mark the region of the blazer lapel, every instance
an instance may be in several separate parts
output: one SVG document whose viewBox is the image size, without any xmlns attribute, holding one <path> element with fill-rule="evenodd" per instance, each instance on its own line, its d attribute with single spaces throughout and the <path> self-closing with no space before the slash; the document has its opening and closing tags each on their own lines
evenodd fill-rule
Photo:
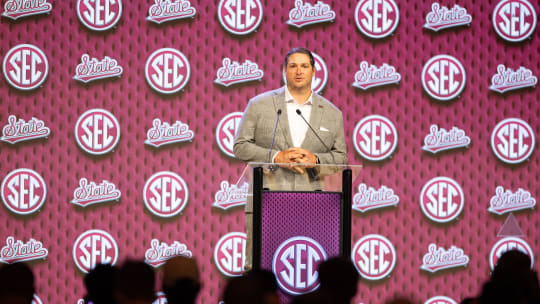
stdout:
<svg viewBox="0 0 540 304">
<path fill-rule="evenodd" d="M 274 145 L 284 150 L 292 147 L 292 141 L 291 134 L 288 121 L 287 107 L 285 101 L 285 91 L 284 87 L 279 91 L 275 93 L 277 94 L 273 96 L 275 111 L 277 112 L 278 109 L 281 109 L 281 116 L 278 123 L 280 132 L 281 132 L 283 137 L 283 141 L 279 141 L 277 135 Z M 286 146 L 280 147 L 279 143 Z"/>
<path fill-rule="evenodd" d="M 310 118 L 309 122 L 315 131 L 315 132 L 319 132 L 322 120 L 322 117 L 324 113 L 324 108 L 323 103 L 320 102 L 318 95 L 315 95 L 315 93 L 311 93 L 313 94 L 312 102 L 312 106 Z M 311 151 L 313 145 L 320 141 L 309 127 L 308 128 L 306 135 L 302 144 L 302 147 L 307 149 Z"/>
</svg>

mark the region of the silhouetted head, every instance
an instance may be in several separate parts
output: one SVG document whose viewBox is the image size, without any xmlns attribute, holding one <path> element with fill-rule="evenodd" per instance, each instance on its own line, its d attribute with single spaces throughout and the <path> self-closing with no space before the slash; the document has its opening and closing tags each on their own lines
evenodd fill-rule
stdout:
<svg viewBox="0 0 540 304">
<path fill-rule="evenodd" d="M 223 299 L 226 304 L 249 304 L 253 303 L 270 304 L 279 303 L 279 298 L 277 292 L 277 285 L 274 274 L 272 272 L 258 269 L 259 270 L 252 270 L 243 276 L 232 278 L 228 283 L 223 294 Z"/>
<path fill-rule="evenodd" d="M 342 299 L 349 300 L 353 298 L 356 294 L 359 275 L 353 264 L 349 259 L 341 257 L 334 257 L 325 261 L 319 265 L 318 273 L 319 273 L 320 288 Z"/>
<path fill-rule="evenodd" d="M 85 299 L 88 303 L 89 300 L 95 304 L 105 304 L 114 303 L 114 297 L 113 288 L 115 273 L 116 269 L 112 265 L 108 264 L 99 264 L 87 274 L 84 279 L 84 284 L 86 288 L 87 292 Z"/>
<path fill-rule="evenodd" d="M 17 263 L 13 264 L 8 264 L 0 267 L 0 303 L 31 303 L 35 292 L 34 281 L 34 277 L 31 269 L 25 263 Z"/>
<path fill-rule="evenodd" d="M 166 262 L 163 268 L 163 291 L 167 297 L 167 301 L 169 304 L 190 303 L 194 303 L 201 287 L 198 266 L 195 259 L 182 256 L 178 256 L 170 259 Z"/>
<path fill-rule="evenodd" d="M 114 282 L 115 294 L 116 302 L 120 304 L 127 303 L 152 303 L 155 298 L 154 285 L 155 287 L 155 278 L 153 268 L 142 261 L 133 261 L 127 260 L 118 270 Z"/>
</svg>

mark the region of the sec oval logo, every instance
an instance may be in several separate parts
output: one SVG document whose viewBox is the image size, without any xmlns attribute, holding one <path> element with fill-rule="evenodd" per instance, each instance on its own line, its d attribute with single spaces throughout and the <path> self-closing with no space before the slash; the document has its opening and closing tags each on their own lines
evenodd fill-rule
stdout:
<svg viewBox="0 0 540 304">
<path fill-rule="evenodd" d="M 438 55 L 433 57 L 424 65 L 422 73 L 422 84 L 424 89 L 428 95 L 435 99 L 443 101 L 451 100 L 459 95 L 464 89 L 466 81 L 466 72 L 462 64 L 454 57 L 447 55 Z"/>
<path fill-rule="evenodd" d="M 431 220 L 440 223 L 446 223 L 456 218 L 461 212 L 464 206 L 465 201 L 463 191 L 459 184 L 455 181 L 447 177 L 435 177 L 426 183 L 422 189 L 420 196 L 420 207 L 425 216 Z"/>
<path fill-rule="evenodd" d="M 166 171 L 161 171 L 151 176 L 145 184 L 143 191 L 143 199 L 148 210 L 158 217 L 171 217 L 180 213 L 187 205 L 189 193 L 187 185 L 181 177 L 175 173 Z"/>
<path fill-rule="evenodd" d="M 75 128 L 75 138 L 79 147 L 88 153 L 94 155 L 100 155 L 105 154 L 113 150 L 116 146 L 120 138 L 120 125 L 115 116 L 109 112 L 103 109 L 91 109 L 82 114 L 77 121 Z"/>
<path fill-rule="evenodd" d="M 327 255 L 322 246 L 314 240 L 308 237 L 298 236 L 289 239 L 283 242 L 274 253 L 272 264 L 272 270 L 276 277 L 279 286 L 286 292 L 292 295 L 297 295 L 311 292 L 319 287 L 318 274 L 317 270 L 320 263 L 327 259 Z"/>
<path fill-rule="evenodd" d="M 225 276 L 232 277 L 240 276 L 244 273 L 246 238 L 246 234 L 239 232 L 232 232 L 223 236 L 217 243 L 214 250 L 214 261 L 219 271 Z"/>
<path fill-rule="evenodd" d="M 372 38 L 378 39 L 386 37 L 393 33 L 399 22 L 399 8 L 393 0 L 362 0 L 357 3 L 355 14 L 355 20 L 357 28 L 365 35 Z"/>
<path fill-rule="evenodd" d="M 516 237 L 507 237 L 498 241 L 492 248 L 490 252 L 489 259 L 490 265 L 492 272 L 497 264 L 499 258 L 506 252 L 512 250 L 518 250 L 528 255 L 531 261 L 531 270 L 534 265 L 534 255 L 532 250 L 528 243 L 521 239 Z"/>
<path fill-rule="evenodd" d="M 221 151 L 230 157 L 235 158 L 234 151 L 233 153 L 234 140 L 239 124 L 242 118 L 243 114 L 242 112 L 234 112 L 228 114 L 224 117 L 220 121 L 216 129 L 216 141 Z"/>
<path fill-rule="evenodd" d="M 41 300 L 37 294 L 35 294 L 34 293 L 33 298 L 31 303 L 34 304 L 43 304 L 42 300 Z"/>
<path fill-rule="evenodd" d="M 534 7 L 526 0 L 503 0 L 498 3 L 493 12 L 492 17 L 492 22 L 495 30 L 498 35 L 505 40 L 512 42 L 519 42 L 524 40 L 530 36 L 535 30 L 537 20 L 537 16 Z"/>
<path fill-rule="evenodd" d="M 378 115 L 370 115 L 358 122 L 354 130 L 353 137 L 353 143 L 357 152 L 363 157 L 372 161 L 379 161 L 388 158 L 393 153 L 397 146 L 398 140 L 398 133 L 393 123 L 385 117 Z"/>
<path fill-rule="evenodd" d="M 122 0 L 78 0 L 76 8 L 78 18 L 83 25 L 88 28 L 95 31 L 104 31 L 116 25 L 122 14 Z"/>
<path fill-rule="evenodd" d="M 40 86 L 45 80 L 48 74 L 49 68 L 47 57 L 42 50 L 35 46 L 30 44 L 20 44 L 10 49 L 5 56 L 3 62 L 3 73 L 8 83 L 15 88 L 21 90 L 31 90 Z"/>
<path fill-rule="evenodd" d="M 424 304 L 458 304 L 454 300 L 448 297 L 444 296 L 436 296 L 427 300 Z"/>
<path fill-rule="evenodd" d="M 47 189 L 43 178 L 36 172 L 30 169 L 22 168 L 10 172 L 4 179 L 1 186 L 1 195 L 3 203 L 11 212 L 22 215 L 26 215 L 36 212 L 44 204 L 47 193 Z"/>
<path fill-rule="evenodd" d="M 223 28 L 232 34 L 241 35 L 245 35 L 255 31 L 262 21 L 263 15 L 263 8 L 260 0 L 220 0 L 218 7 L 218 18 Z"/>
<path fill-rule="evenodd" d="M 363 237 L 355 243 L 352 253 L 351 258 L 357 270 L 362 277 L 368 280 L 379 280 L 390 275 L 395 266 L 397 256 L 393 244 L 386 238 L 380 235 L 372 234 Z"/>
<path fill-rule="evenodd" d="M 145 75 L 148 83 L 155 91 L 165 94 L 173 94 L 183 89 L 189 80 L 191 71 L 189 62 L 185 56 L 178 50 L 170 48 L 163 48 L 155 51 L 148 57 L 145 68 Z"/>
<path fill-rule="evenodd" d="M 76 240 L 73 246 L 73 250 L 72 252 L 74 261 L 78 269 L 84 273 L 87 273 L 93 269 L 97 264 L 109 264 L 114 266 L 116 264 L 118 257 L 118 246 L 116 241 L 108 232 L 97 229 L 92 229 L 81 234 Z"/>
<path fill-rule="evenodd" d="M 156 293 L 156 298 L 152 304 L 165 304 L 169 303 L 167 301 L 166 295 L 162 292 L 160 291 Z"/>
<path fill-rule="evenodd" d="M 535 142 L 535 136 L 531 127 L 523 120 L 516 118 L 508 118 L 498 123 L 494 129 L 491 136 L 491 143 L 492 149 L 497 158 L 506 163 L 513 164 L 520 163 L 528 159 L 534 150 Z"/>
</svg>

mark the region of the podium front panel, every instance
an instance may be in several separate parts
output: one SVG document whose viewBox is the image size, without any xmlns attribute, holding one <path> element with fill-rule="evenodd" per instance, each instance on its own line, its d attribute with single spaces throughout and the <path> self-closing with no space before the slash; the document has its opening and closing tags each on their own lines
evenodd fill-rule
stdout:
<svg viewBox="0 0 540 304">
<path fill-rule="evenodd" d="M 282 290 L 291 295 L 308 292 L 315 289 L 318 285 L 318 280 L 314 285 L 312 281 L 316 279 L 318 265 L 327 258 L 340 255 L 340 215 L 341 193 L 331 192 L 301 192 L 279 191 L 263 191 L 261 209 L 261 268 L 273 271 Z M 296 269 L 295 265 L 300 265 L 300 270 Z M 296 270 L 289 271 L 291 266 Z"/>
</svg>

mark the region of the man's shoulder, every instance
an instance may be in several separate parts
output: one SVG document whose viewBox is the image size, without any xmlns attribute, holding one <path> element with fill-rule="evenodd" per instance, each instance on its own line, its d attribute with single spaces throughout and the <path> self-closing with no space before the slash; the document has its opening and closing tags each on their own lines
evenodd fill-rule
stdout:
<svg viewBox="0 0 540 304">
<path fill-rule="evenodd" d="M 327 105 L 327 108 L 334 112 L 341 114 L 341 110 L 326 98 L 318 94 L 314 93 L 314 99 L 315 99 L 322 105 Z"/>
<path fill-rule="evenodd" d="M 254 103 L 263 102 L 268 100 L 272 100 L 275 96 L 280 96 L 278 95 L 284 94 L 284 87 L 282 87 L 277 89 L 264 92 L 252 98 L 251 98 L 250 102 Z"/>
</svg>

